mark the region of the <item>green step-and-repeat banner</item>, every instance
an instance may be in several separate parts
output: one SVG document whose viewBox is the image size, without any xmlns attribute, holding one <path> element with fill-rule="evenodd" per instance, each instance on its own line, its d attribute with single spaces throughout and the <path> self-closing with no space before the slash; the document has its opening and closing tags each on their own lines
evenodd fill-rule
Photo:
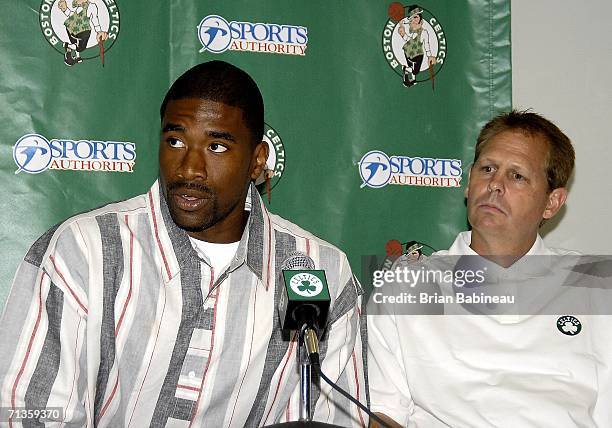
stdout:
<svg viewBox="0 0 612 428">
<path fill-rule="evenodd" d="M 389 239 L 421 241 L 435 248 L 446 248 L 467 225 L 462 194 L 477 132 L 486 121 L 511 105 L 510 8 L 508 0 L 419 0 L 418 4 L 373 0 L 345 1 L 243 1 L 180 0 L 166 1 L 116 0 L 14 0 L 4 3 L 0 21 L 0 175 L 2 185 L 0 189 L 0 306 L 5 301 L 15 270 L 30 245 L 48 228 L 72 214 L 145 192 L 158 175 L 159 104 L 172 81 L 194 64 L 219 58 L 245 69 L 258 83 L 265 99 L 266 139 L 272 149 L 268 167 L 273 171 L 270 210 L 287 218 L 346 251 L 355 272 L 360 273 L 362 256 L 383 253 Z"/>
</svg>

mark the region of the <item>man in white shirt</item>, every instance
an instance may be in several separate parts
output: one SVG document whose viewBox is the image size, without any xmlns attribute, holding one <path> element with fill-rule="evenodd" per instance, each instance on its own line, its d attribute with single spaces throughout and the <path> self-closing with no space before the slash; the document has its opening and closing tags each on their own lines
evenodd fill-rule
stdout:
<svg viewBox="0 0 612 428">
<path fill-rule="evenodd" d="M 369 378 L 372 410 L 381 414 L 393 426 L 426 427 L 612 427 L 612 368 L 612 335 L 608 317 L 587 315 L 493 315 L 485 312 L 478 315 L 468 310 L 467 315 L 405 315 L 396 306 L 386 313 L 368 316 Z M 466 190 L 468 218 L 472 231 L 460 233 L 448 251 L 437 252 L 433 256 L 459 256 L 466 260 L 479 260 L 478 266 L 488 265 L 498 279 L 525 273 L 524 265 L 538 271 L 537 256 L 554 256 L 567 253 L 546 247 L 538 233 L 540 224 L 556 215 L 567 199 L 566 185 L 574 165 L 574 151 L 570 141 L 554 124 L 534 113 L 513 111 L 493 119 L 480 132 Z M 528 278 L 525 285 L 535 287 L 535 280 Z"/>
</svg>

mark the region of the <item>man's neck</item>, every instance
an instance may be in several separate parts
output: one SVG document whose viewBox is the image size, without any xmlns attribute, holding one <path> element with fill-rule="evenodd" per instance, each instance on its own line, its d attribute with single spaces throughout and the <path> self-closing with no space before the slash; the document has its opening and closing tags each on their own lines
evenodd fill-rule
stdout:
<svg viewBox="0 0 612 428">
<path fill-rule="evenodd" d="M 235 214 L 221 222 L 218 223 L 207 229 L 194 232 L 192 231 L 187 232 L 189 236 L 195 239 L 211 243 L 217 243 L 221 244 L 237 242 L 241 239 L 244 230 L 248 222 L 249 215 L 249 211 L 242 211 L 242 212 Z"/>
<path fill-rule="evenodd" d="M 506 235 L 502 237 L 496 237 L 484 236 L 473 229 L 471 237 L 470 248 L 480 255 L 488 259 L 501 266 L 506 268 L 510 266 L 525 255 L 532 247 L 538 235 L 523 239 L 516 239 L 520 237 L 510 237 Z"/>
</svg>

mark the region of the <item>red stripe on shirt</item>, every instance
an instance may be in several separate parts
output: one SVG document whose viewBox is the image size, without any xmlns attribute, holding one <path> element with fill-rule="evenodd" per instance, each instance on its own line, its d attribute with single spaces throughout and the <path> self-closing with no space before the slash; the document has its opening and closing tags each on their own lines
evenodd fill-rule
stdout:
<svg viewBox="0 0 612 428">
<path fill-rule="evenodd" d="M 118 386 L 119 378 L 118 373 L 117 376 L 116 381 L 115 383 L 112 391 L 107 401 L 103 406 L 101 410 L 97 421 L 96 422 L 96 426 L 105 413 L 108 407 L 112 401 L 115 396 L 116 391 Z"/>
<path fill-rule="evenodd" d="M 281 382 L 286 368 L 293 351 L 294 345 L 296 343 L 297 337 L 298 332 L 295 332 L 293 337 L 290 342 L 288 353 L 284 364 L 278 381 L 273 399 L 268 412 L 265 418 L 263 423 L 265 425 L 270 414 L 278 394 L 280 387 Z"/>
<path fill-rule="evenodd" d="M 125 313 L 131 299 L 133 284 L 133 249 L 134 235 L 128 225 L 128 229 L 130 230 L 130 245 L 129 270 L 130 274 L 129 279 L 129 289 L 127 297 L 122 309 L 122 311 L 119 320 L 115 329 L 115 337 L 117 337 L 124 318 Z M 125 223 L 128 224 L 128 220 L 128 216 L 126 214 L 125 219 Z"/>
<path fill-rule="evenodd" d="M 354 351 L 353 350 L 352 357 L 354 372 L 354 377 L 356 388 L 356 397 L 357 401 L 360 401 L 360 391 L 359 376 L 357 366 L 356 355 Z M 366 427 L 364 421 L 362 417 L 362 412 L 360 408 L 358 406 L 357 410 L 361 424 L 362 427 Z"/>
<path fill-rule="evenodd" d="M 185 389 L 195 391 L 200 391 L 200 388 L 195 387 L 186 385 L 178 384 L 177 383 L 177 388 Z"/>
<path fill-rule="evenodd" d="M 204 384 L 213 354 L 216 322 L 217 308 L 218 303 L 219 299 L 219 289 L 217 289 L 215 293 L 215 304 L 213 308 L 213 317 L 211 329 L 211 342 L 209 355 L 206 364 L 199 392 L 197 401 L 193 411 L 192 416 L 189 426 L 191 427 L 195 418 L 197 414 L 199 403 L 202 393 L 204 386 Z M 211 273 L 211 279 L 212 277 L 212 271 Z"/>
<path fill-rule="evenodd" d="M 232 416 L 231 417 L 228 425 L 231 426 L 233 418 L 242 386 L 246 377 L 251 359 L 253 343 L 254 338 L 255 326 L 255 320 L 253 320 L 252 330 L 251 335 L 248 360 L 243 377 L 242 377 L 234 405 L 232 412 Z M 255 287 L 253 303 L 253 314 L 255 314 L 255 311 L 257 299 L 257 287 Z"/>
<path fill-rule="evenodd" d="M 16 405 L 15 401 L 16 389 L 23 373 L 28 359 L 29 358 L 33 342 L 37 332 L 40 322 L 42 314 L 42 284 L 45 273 L 46 272 L 42 272 L 39 284 L 39 305 L 38 310 L 37 317 L 34 328 L 30 338 L 26 352 L 19 371 L 13 385 L 11 397 L 11 405 L 13 410 L 15 409 Z M 13 428 L 12 427 L 12 417 L 9 421 L 9 427 Z"/>
<path fill-rule="evenodd" d="M 79 370 L 78 363 L 75 368 L 72 385 L 70 390 L 70 394 L 66 404 L 65 409 L 69 409 L 75 388 L 75 385 L 77 377 L 77 371 Z M 79 317 L 79 322 L 76 329 L 77 333 L 74 349 L 74 361 L 78 361 L 77 351 L 78 347 L 80 330 L 80 326 L 82 321 L 82 317 Z M 67 417 L 67 412 L 64 412 L 62 423 L 63 421 L 64 423 Z"/>
<path fill-rule="evenodd" d="M 169 265 L 159 237 L 157 221 L 154 205 L 153 198 L 151 190 L 148 192 L 153 222 L 155 235 L 156 239 L 166 270 L 168 278 L 171 279 L 172 277 L 170 271 Z"/>
<path fill-rule="evenodd" d="M 155 354 L 155 350 L 158 344 L 159 335 L 161 327 L 161 322 L 158 326 L 156 335 L 155 339 L 155 343 L 152 351 L 150 357 L 144 377 L 138 391 L 137 397 L 133 408 L 132 409 L 132 413 L 128 422 L 128 427 L 131 425 L 132 419 L 135 410 L 141 393 L 145 382 L 149 372 L 153 358 Z M 164 302 L 162 310 L 159 319 L 163 319 L 165 311 L 166 301 L 166 291 L 164 287 L 162 290 Z"/>
<path fill-rule="evenodd" d="M 80 300 L 77 295 L 68 284 L 64 276 L 56 264 L 54 257 L 51 254 L 49 257 L 57 274 L 59 275 L 63 282 L 66 287 L 86 314 L 88 313 L 88 311 L 85 306 L 84 306 Z"/>
<path fill-rule="evenodd" d="M 268 248 L 267 254 L 268 258 L 267 263 L 267 269 L 266 280 L 265 284 L 266 292 L 268 290 L 270 278 L 271 260 L 271 231 L 272 233 L 271 221 L 268 214 L 264 209 L 264 212 L 266 212 L 266 217 L 268 224 L 268 243 L 267 250 Z"/>
</svg>

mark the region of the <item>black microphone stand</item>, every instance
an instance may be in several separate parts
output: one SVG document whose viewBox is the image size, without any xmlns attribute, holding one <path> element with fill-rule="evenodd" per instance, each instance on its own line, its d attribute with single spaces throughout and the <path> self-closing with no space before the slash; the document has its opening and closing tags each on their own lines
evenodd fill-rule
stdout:
<svg viewBox="0 0 612 428">
<path fill-rule="evenodd" d="M 305 337 L 307 329 L 309 328 L 307 324 L 304 324 L 299 332 L 298 343 L 299 349 L 297 353 L 297 359 L 300 376 L 300 382 L 299 421 L 312 421 L 312 404 L 311 400 L 312 382 L 312 367 L 305 342 Z"/>
<path fill-rule="evenodd" d="M 316 334 L 316 330 L 311 327 L 309 322 L 299 322 L 302 326 L 298 333 L 298 351 L 296 356 L 300 375 L 300 382 L 299 421 L 289 422 L 267 426 L 267 428 L 343 428 L 339 426 L 320 422 L 312 421 L 312 393 L 312 366 L 310 358 L 310 354 L 314 352 L 318 353 L 318 339 Z"/>
</svg>

